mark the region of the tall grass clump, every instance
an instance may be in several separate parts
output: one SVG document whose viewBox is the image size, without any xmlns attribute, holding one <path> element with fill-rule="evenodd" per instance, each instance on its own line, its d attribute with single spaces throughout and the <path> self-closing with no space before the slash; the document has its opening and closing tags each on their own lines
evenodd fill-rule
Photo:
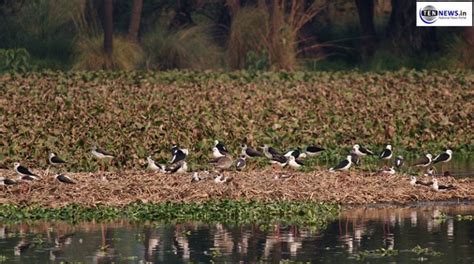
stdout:
<svg viewBox="0 0 474 264">
<path fill-rule="evenodd" d="M 113 45 L 113 52 L 110 56 L 106 54 L 103 48 L 103 35 L 98 35 L 93 37 L 87 36 L 88 37 L 83 36 L 78 39 L 76 43 L 76 49 L 77 57 L 73 69 L 78 70 L 94 70 L 109 69 L 132 70 L 137 68 L 142 63 L 144 56 L 141 47 L 135 43 L 122 36 L 114 36 Z"/>
<path fill-rule="evenodd" d="M 474 69 L 474 50 L 472 45 L 469 40 L 459 34 L 452 32 L 446 32 L 440 31 L 445 34 L 438 34 L 443 36 L 440 39 L 440 50 L 435 54 L 428 54 L 425 61 L 427 62 L 425 66 L 426 68 L 435 69 Z"/>
<path fill-rule="evenodd" d="M 31 63 L 36 65 L 40 68 L 45 68 L 62 69 L 72 61 L 72 54 L 74 43 L 75 30 L 74 30 L 72 18 L 82 11 L 85 1 L 81 0 L 62 1 L 60 0 L 35 0 L 33 1 L 17 1 L 16 6 L 17 11 L 10 13 L 6 11 L 0 24 L 0 47 L 8 49 L 15 49 L 22 48 L 26 49 L 31 56 Z"/>
<path fill-rule="evenodd" d="M 113 38 L 113 49 L 112 54 L 107 54 L 103 48 L 103 31 L 99 24 L 97 14 L 90 8 L 85 8 L 83 12 L 74 17 L 74 23 L 78 36 L 75 45 L 75 61 L 73 67 L 74 70 L 131 70 L 136 69 L 141 66 L 144 58 L 144 54 L 140 45 L 128 39 L 124 36 L 116 35 Z"/>
<path fill-rule="evenodd" d="M 178 28 L 170 28 L 169 24 L 169 20 L 165 18 L 156 23 L 149 32 L 145 34 L 142 40 L 142 44 L 147 55 L 146 64 L 147 68 L 160 69 L 164 70 L 177 68 L 184 69 L 192 69 L 196 70 L 213 69 L 219 68 L 222 60 L 222 52 L 220 47 L 214 41 L 211 34 L 211 26 L 204 23 L 186 27 Z"/>
<path fill-rule="evenodd" d="M 278 0 L 274 0 L 270 2 L 260 1 L 258 5 L 241 8 L 237 5 L 232 5 L 233 9 L 233 18 L 228 46 L 229 65 L 234 68 L 242 68 L 246 63 L 247 53 L 251 50 L 255 51 L 263 56 L 265 56 L 271 69 L 278 70 L 294 70 L 297 66 L 297 56 L 301 50 L 298 50 L 298 43 L 302 40 L 298 39 L 299 30 L 324 8 L 320 3 L 314 2 L 310 5 L 305 5 L 304 1 L 294 0 L 290 1 Z M 234 2 L 230 0 L 229 5 Z"/>
<path fill-rule="evenodd" d="M 252 56 L 258 59 L 266 61 L 267 52 L 268 48 L 267 37 L 270 34 L 268 13 L 263 8 L 255 7 L 245 7 L 237 11 L 233 18 L 231 26 L 229 38 L 227 46 L 227 54 L 229 66 L 234 69 L 250 68 L 253 61 Z"/>
</svg>

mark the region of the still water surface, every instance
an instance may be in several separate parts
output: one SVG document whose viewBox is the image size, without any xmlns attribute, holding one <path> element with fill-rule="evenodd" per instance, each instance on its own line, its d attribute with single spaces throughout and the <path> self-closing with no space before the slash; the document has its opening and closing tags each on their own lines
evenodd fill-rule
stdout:
<svg viewBox="0 0 474 264">
<path fill-rule="evenodd" d="M 474 204 L 442 205 L 429 204 L 415 207 L 375 208 L 357 208 L 344 211 L 338 219 L 328 224 L 327 228 L 317 231 L 310 228 L 272 224 L 265 230 L 255 225 L 232 226 L 223 224 L 209 224 L 192 222 L 180 224 L 131 223 L 127 221 L 118 221 L 110 223 L 100 223 L 86 222 L 73 225 L 62 222 L 36 222 L 29 224 L 12 224 L 0 223 L 0 263 L 59 263 L 63 262 L 84 263 L 196 263 L 223 262 L 234 263 L 239 261 L 248 262 L 278 262 L 357 263 L 474 263 L 474 220 L 457 218 L 456 215 L 474 215 Z M 394 256 L 369 255 L 361 259 L 365 250 L 392 249 L 398 253 Z M 410 250 L 417 246 L 430 249 L 427 254 L 418 254 Z M 444 213 L 449 216 L 440 218 Z"/>
</svg>

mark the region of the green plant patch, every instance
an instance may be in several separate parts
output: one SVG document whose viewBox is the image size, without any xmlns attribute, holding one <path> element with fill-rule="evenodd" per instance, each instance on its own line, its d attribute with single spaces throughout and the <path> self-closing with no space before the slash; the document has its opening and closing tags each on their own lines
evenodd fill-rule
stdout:
<svg viewBox="0 0 474 264">
<path fill-rule="evenodd" d="M 411 249 L 411 253 L 412 252 L 418 255 L 439 256 L 443 254 L 442 253 L 434 250 L 430 248 L 424 248 L 419 245 L 418 245 Z"/>
<path fill-rule="evenodd" d="M 325 226 L 328 221 L 333 220 L 338 216 L 341 208 L 337 205 L 302 202 L 285 202 L 269 203 L 223 200 L 215 200 L 201 203 L 166 203 L 158 204 L 136 203 L 123 207 L 108 207 L 104 206 L 88 207 L 73 205 L 57 208 L 48 208 L 37 206 L 0 205 L 0 220 L 5 221 L 48 220 L 62 220 L 74 222 L 95 220 L 100 221 L 106 221 L 123 218 L 135 221 L 170 222 L 178 222 L 197 221 L 213 223 L 215 222 L 233 224 L 257 223 L 262 229 L 274 222 L 286 224 L 305 225 L 320 228 Z"/>
<path fill-rule="evenodd" d="M 356 259 L 359 260 L 363 260 L 367 258 L 388 257 L 396 256 L 399 254 L 399 250 L 381 248 L 380 249 L 370 250 L 365 250 L 360 252 L 356 255 Z"/>
</svg>

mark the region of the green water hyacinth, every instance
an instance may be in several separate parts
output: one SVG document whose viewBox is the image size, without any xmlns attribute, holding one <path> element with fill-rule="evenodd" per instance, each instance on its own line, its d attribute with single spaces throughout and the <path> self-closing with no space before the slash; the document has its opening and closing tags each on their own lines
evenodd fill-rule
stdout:
<svg viewBox="0 0 474 264">
<path fill-rule="evenodd" d="M 46 72 L 26 74 L 8 74 L 1 76 L 0 91 L 2 95 L 0 112 L 3 118 L 0 128 L 0 167 L 9 168 L 14 161 L 25 161 L 45 170 L 46 164 L 41 162 L 49 152 L 57 152 L 66 160 L 70 161 L 68 170 L 75 172 L 97 171 L 99 164 L 90 157 L 88 150 L 95 144 L 118 155 L 106 168 L 110 171 L 144 168 L 146 157 L 154 153 L 153 158 L 159 162 L 169 160 L 169 149 L 175 141 L 190 150 L 188 161 L 192 169 L 205 169 L 214 138 L 222 140 L 234 156 L 240 153 L 240 144 L 256 147 L 262 144 L 271 144 L 282 150 L 316 144 L 327 150 L 313 160 L 320 161 L 332 159 L 347 153 L 356 142 L 374 150 L 380 150 L 390 142 L 394 147 L 394 153 L 408 158 L 406 153 L 436 153 L 450 147 L 457 157 L 473 151 L 473 144 L 469 128 L 473 127 L 471 95 L 474 80 L 472 72 L 411 71 L 404 70 L 395 72 L 368 73 L 355 71 L 345 72 L 197 72 L 187 71 L 147 72 L 143 71 Z M 268 164 L 262 160 L 250 165 L 260 168 Z"/>
<path fill-rule="evenodd" d="M 201 203 L 172 203 L 152 204 L 137 202 L 124 207 L 108 207 L 104 206 L 88 207 L 73 205 L 57 208 L 50 208 L 33 206 L 0 205 L 0 221 L 52 220 L 63 220 L 73 222 L 94 220 L 99 221 L 105 221 L 123 218 L 134 221 L 171 222 L 179 222 L 196 221 L 213 223 L 215 222 L 233 224 L 255 223 L 264 226 L 276 222 L 285 224 L 306 225 L 318 228 L 323 227 L 328 221 L 333 220 L 338 216 L 341 208 L 337 205 L 319 203 L 297 202 L 284 202 L 268 203 L 225 200 L 215 200 Z"/>
</svg>

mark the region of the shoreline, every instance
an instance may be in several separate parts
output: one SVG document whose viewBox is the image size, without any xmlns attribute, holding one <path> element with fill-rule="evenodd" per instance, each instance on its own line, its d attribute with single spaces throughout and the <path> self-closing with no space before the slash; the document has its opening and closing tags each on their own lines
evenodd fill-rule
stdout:
<svg viewBox="0 0 474 264">
<path fill-rule="evenodd" d="M 474 178 L 457 179 L 450 177 L 438 177 L 440 184 L 453 184 L 457 189 L 443 192 L 437 192 L 426 186 L 410 186 L 408 175 L 398 174 L 393 175 L 352 172 L 329 173 L 325 171 L 303 172 L 268 170 L 248 172 L 224 172 L 225 176 L 232 178 L 232 182 L 221 184 L 215 183 L 212 179 L 213 172 L 203 181 L 191 183 L 191 173 L 181 174 L 161 174 L 145 172 L 129 171 L 118 173 L 67 173 L 78 183 L 74 185 L 62 184 L 54 180 L 52 175 L 39 181 L 0 187 L 4 190 L 0 195 L 0 204 L 5 204 L 25 206 L 34 205 L 50 208 L 56 208 L 74 204 L 89 207 L 100 205 L 115 207 L 119 207 L 138 202 L 156 204 L 169 202 L 174 203 L 196 203 L 219 200 L 232 200 L 253 201 L 265 203 L 292 202 L 325 203 L 346 206 L 369 206 L 377 204 L 396 205 L 404 205 L 417 202 L 448 201 L 474 202 Z M 428 181 L 430 177 L 418 177 L 419 180 Z M 13 174 L 8 175 L 4 173 L 3 176 L 14 178 Z"/>
</svg>

